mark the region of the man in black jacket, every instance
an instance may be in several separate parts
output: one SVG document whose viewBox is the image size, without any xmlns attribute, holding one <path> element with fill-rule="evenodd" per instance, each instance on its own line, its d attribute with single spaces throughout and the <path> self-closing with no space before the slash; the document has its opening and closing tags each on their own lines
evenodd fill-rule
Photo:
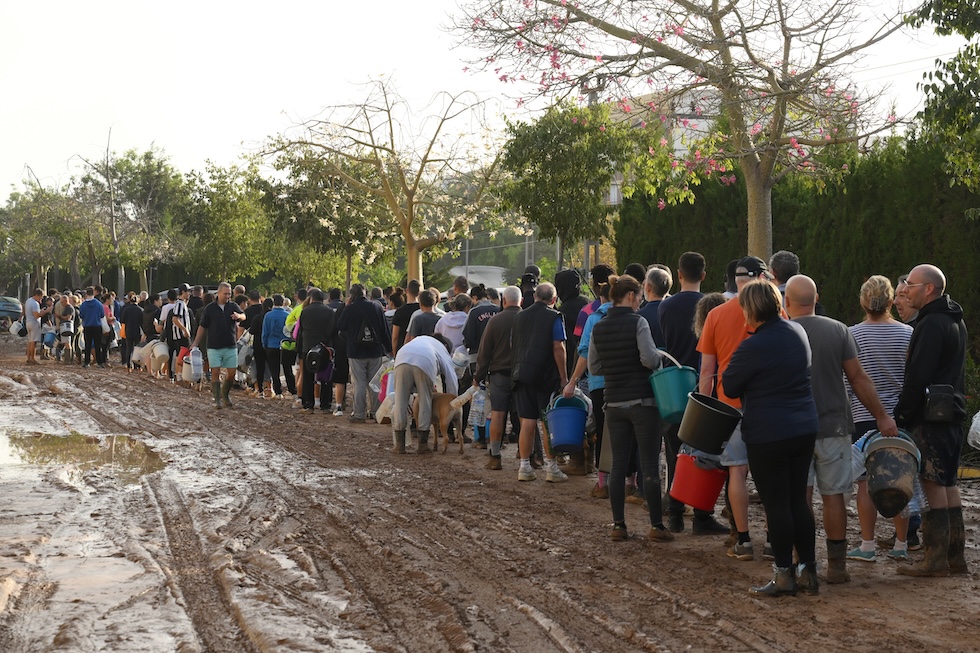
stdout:
<svg viewBox="0 0 980 653">
<path fill-rule="evenodd" d="M 312 414 L 315 407 L 314 386 L 316 382 L 316 372 L 310 369 L 306 361 L 308 352 L 318 344 L 331 348 L 336 325 L 336 311 L 324 303 L 324 294 L 320 289 L 314 288 L 308 292 L 312 302 L 301 311 L 299 320 L 300 326 L 297 348 L 301 355 L 301 360 L 304 367 L 301 396 L 303 413 Z M 331 406 L 330 383 L 320 386 L 320 409 L 328 412 Z"/>
<path fill-rule="evenodd" d="M 552 308 L 557 298 L 555 286 L 549 283 L 541 283 L 534 290 L 534 304 L 515 315 L 511 338 L 512 350 L 511 371 L 515 400 L 520 421 L 519 445 L 521 462 L 518 477 L 518 481 L 533 481 L 536 477 L 530 461 L 537 423 L 542 411 L 546 409 L 552 394 L 559 391 L 567 382 L 564 323 L 560 313 Z M 559 469 L 554 457 L 546 459 L 547 482 L 561 482 L 567 480 L 567 475 Z"/>
<path fill-rule="evenodd" d="M 911 433 L 921 454 L 920 478 L 930 509 L 923 517 L 923 544 L 926 557 L 918 564 L 899 568 L 899 573 L 914 576 L 946 576 L 951 573 L 964 574 L 968 572 L 964 555 L 965 535 L 960 494 L 956 482 L 963 437 L 962 421 L 965 416 L 964 400 L 965 382 L 964 378 L 967 335 L 961 307 L 946 294 L 946 280 L 941 270 L 933 265 L 917 265 L 909 274 L 905 283 L 909 307 L 919 312 L 907 355 L 904 386 L 895 409 L 896 422 Z"/>
<path fill-rule="evenodd" d="M 360 284 L 354 284 L 349 290 L 349 303 L 342 312 L 338 321 L 338 330 L 346 336 L 347 352 L 351 374 L 353 378 L 354 403 L 352 415 L 348 419 L 354 423 L 364 423 L 367 417 L 367 400 L 370 389 L 368 385 L 381 366 L 383 356 L 391 352 L 391 334 L 382 309 L 379 304 L 366 298 L 364 287 Z M 371 392 L 373 409 L 378 407 L 377 397 Z"/>
</svg>

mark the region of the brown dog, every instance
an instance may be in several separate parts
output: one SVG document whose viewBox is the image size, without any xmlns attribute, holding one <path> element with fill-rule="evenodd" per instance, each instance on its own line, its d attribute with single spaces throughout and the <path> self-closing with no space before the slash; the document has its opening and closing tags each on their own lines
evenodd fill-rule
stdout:
<svg viewBox="0 0 980 653">
<path fill-rule="evenodd" d="M 449 440 L 448 430 L 451 423 L 456 425 L 456 436 L 459 442 L 459 454 L 464 454 L 462 415 L 462 407 L 454 409 L 449 405 L 458 397 L 449 393 L 432 393 L 432 425 L 435 429 L 433 441 L 434 449 L 438 451 L 439 436 L 441 432 L 443 439 L 443 447 L 441 453 L 445 454 L 448 450 Z M 413 404 L 413 414 L 417 417 L 419 413 L 419 399 L 416 394 Z"/>
</svg>

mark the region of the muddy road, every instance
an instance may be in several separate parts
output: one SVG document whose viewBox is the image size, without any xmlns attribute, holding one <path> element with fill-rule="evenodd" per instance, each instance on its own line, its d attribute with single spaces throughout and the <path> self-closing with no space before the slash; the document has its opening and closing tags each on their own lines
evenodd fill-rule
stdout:
<svg viewBox="0 0 980 653">
<path fill-rule="evenodd" d="M 965 485 L 969 577 L 926 579 L 902 578 L 881 551 L 876 564 L 850 562 L 852 583 L 822 587 L 818 597 L 752 598 L 745 590 L 772 572 L 761 556 L 762 508 L 751 506 L 757 559 L 748 563 L 727 558 L 721 536 L 693 536 L 688 528 L 673 543 L 649 545 L 645 538 L 647 517 L 641 506 L 626 505 L 632 537 L 625 543 L 611 543 L 608 503 L 588 497 L 595 478 L 573 477 L 566 484 L 517 483 L 514 444 L 504 450 L 504 472 L 484 470 L 485 452 L 467 447 L 465 455 L 392 456 L 390 426 L 353 424 L 325 413 L 302 415 L 287 402 L 253 399 L 233 391 L 234 410 L 210 409 L 208 394 L 115 369 L 81 369 L 46 361 L 35 367 L 23 366 L 22 340 L 0 335 L 0 651 L 258 652 L 263 651 L 561 651 L 975 651 L 978 647 L 978 488 Z M 859 540 L 853 507 L 849 522 L 850 543 Z M 818 529 L 818 565 L 826 563 L 822 532 Z M 891 524 L 879 519 L 878 535 L 890 534 Z"/>
</svg>

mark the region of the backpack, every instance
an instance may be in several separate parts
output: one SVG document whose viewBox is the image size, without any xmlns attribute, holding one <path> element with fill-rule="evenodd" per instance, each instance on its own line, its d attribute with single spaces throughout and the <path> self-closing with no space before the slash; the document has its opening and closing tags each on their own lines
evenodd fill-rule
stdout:
<svg viewBox="0 0 980 653">
<path fill-rule="evenodd" d="M 363 344 L 368 345 L 378 343 L 378 338 L 369 321 L 365 318 L 362 322 L 355 336 L 355 342 L 358 344 Z"/>
<path fill-rule="evenodd" d="M 323 345 L 322 343 L 318 343 L 311 348 L 306 355 L 305 362 L 308 370 L 315 374 L 315 381 L 322 383 L 329 383 L 331 379 L 334 365 L 334 349 Z"/>
</svg>

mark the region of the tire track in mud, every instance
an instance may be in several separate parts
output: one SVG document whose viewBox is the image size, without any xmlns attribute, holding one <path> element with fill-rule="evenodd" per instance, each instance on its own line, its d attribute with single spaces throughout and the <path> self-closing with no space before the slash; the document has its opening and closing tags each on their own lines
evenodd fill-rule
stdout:
<svg viewBox="0 0 980 653">
<path fill-rule="evenodd" d="M 167 545 L 172 558 L 167 566 L 176 583 L 175 590 L 193 623 L 197 634 L 207 651 L 214 653 L 230 653 L 253 652 L 258 650 L 233 616 L 235 612 L 229 602 L 228 596 L 222 589 L 217 573 L 203 549 L 199 537 L 181 494 L 172 482 L 163 480 L 157 475 L 147 479 L 146 485 L 156 501 L 168 539 Z"/>
<path fill-rule="evenodd" d="M 36 614 L 44 610 L 47 603 L 57 590 L 57 584 L 46 580 L 41 569 L 33 569 L 28 574 L 15 597 L 10 599 L 0 619 L 0 651 L 7 653 L 34 653 L 36 649 L 36 641 L 30 627 L 30 622 Z M 22 632 L 30 634 L 22 637 Z"/>
</svg>

